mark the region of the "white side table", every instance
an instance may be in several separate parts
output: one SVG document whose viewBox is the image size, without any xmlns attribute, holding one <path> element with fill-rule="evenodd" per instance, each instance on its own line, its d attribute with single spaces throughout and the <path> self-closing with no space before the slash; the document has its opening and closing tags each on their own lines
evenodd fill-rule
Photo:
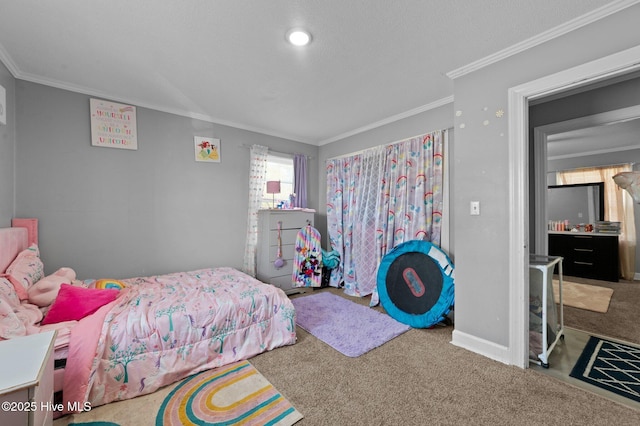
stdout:
<svg viewBox="0 0 640 426">
<path fill-rule="evenodd" d="M 53 419 L 53 376 L 54 362 L 52 354 L 56 335 L 55 330 L 43 333 L 20 337 L 0 342 L 0 424 L 9 426 L 26 425 L 33 426 L 52 425 Z"/>
</svg>

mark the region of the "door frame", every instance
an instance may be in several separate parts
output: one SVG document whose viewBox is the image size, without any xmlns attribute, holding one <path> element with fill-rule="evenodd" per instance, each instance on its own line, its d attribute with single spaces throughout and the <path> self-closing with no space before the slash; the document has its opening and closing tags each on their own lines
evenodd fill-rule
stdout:
<svg viewBox="0 0 640 426">
<path fill-rule="evenodd" d="M 570 89 L 605 80 L 635 71 L 640 69 L 640 45 L 608 56 L 528 82 L 508 89 L 508 110 L 509 144 L 508 148 L 509 168 L 509 280 L 510 284 L 509 305 L 509 363 L 524 368 L 528 368 L 528 334 L 529 320 L 528 316 L 529 268 L 529 157 L 528 153 L 529 139 L 528 112 L 529 101 L 541 98 Z"/>
</svg>

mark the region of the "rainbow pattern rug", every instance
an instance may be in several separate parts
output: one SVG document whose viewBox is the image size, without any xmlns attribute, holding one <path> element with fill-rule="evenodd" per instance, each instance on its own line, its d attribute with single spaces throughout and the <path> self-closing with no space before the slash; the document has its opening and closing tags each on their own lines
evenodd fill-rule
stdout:
<svg viewBox="0 0 640 426">
<path fill-rule="evenodd" d="M 181 383 L 170 393 L 162 404 L 156 418 L 156 426 L 189 425 L 230 425 L 235 424 L 258 425 L 292 425 L 303 417 L 247 360 L 236 363 L 198 374 L 187 379 Z"/>
<path fill-rule="evenodd" d="M 110 422 L 106 422 L 98 421 L 96 422 L 76 423 L 71 423 L 68 425 L 73 426 L 121 426 L 116 423 Z"/>
<path fill-rule="evenodd" d="M 54 421 L 54 426 L 98 426 L 161 425 L 165 426 L 186 425 L 266 425 L 289 426 L 304 418 L 278 390 L 247 361 L 240 361 L 235 363 L 198 373 L 179 382 L 150 394 L 127 400 L 107 404 L 82 413 L 69 415 Z"/>
</svg>

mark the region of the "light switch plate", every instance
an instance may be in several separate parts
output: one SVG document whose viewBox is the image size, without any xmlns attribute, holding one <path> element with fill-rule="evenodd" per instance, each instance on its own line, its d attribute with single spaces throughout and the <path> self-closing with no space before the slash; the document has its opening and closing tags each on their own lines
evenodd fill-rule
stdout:
<svg viewBox="0 0 640 426">
<path fill-rule="evenodd" d="M 473 215 L 480 215 L 480 202 L 478 201 L 471 201 L 470 204 L 470 214 Z"/>
</svg>

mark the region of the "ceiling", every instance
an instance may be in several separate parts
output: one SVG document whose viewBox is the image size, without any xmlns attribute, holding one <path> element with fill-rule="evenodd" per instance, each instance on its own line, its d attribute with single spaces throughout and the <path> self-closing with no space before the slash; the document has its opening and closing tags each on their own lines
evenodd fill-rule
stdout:
<svg viewBox="0 0 640 426">
<path fill-rule="evenodd" d="M 628 0 L 481 0 L 407 0 L 392 2 L 388 0 L 187 0 L 111 0 L 105 3 L 82 0 L 43 1 L 39 0 L 0 0 L 0 59 L 16 78 L 122 102 L 200 119 L 320 146 L 355 133 L 452 101 L 453 89 L 452 72 L 511 48 L 525 45 L 542 33 L 540 40 L 558 34 L 557 28 L 572 28 L 635 2 Z M 313 35 L 312 43 L 304 49 L 288 45 L 283 38 L 291 27 L 306 27 Z"/>
</svg>

